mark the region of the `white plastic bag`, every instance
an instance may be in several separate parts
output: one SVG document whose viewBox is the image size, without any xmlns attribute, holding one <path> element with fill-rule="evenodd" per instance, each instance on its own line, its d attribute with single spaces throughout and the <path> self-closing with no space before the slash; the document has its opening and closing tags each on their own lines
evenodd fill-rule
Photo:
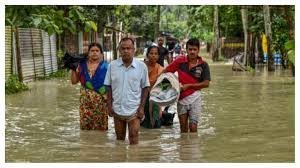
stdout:
<svg viewBox="0 0 300 168">
<path fill-rule="evenodd" d="M 180 94 L 180 90 L 179 83 L 178 79 L 176 75 L 172 73 L 162 73 L 158 78 L 151 91 L 150 92 L 150 101 L 152 101 L 161 106 L 168 106 L 175 103 L 178 99 Z M 162 89 L 160 84 L 162 83 L 164 79 L 165 79 L 170 82 L 171 86 L 164 90 L 165 89 Z"/>
</svg>

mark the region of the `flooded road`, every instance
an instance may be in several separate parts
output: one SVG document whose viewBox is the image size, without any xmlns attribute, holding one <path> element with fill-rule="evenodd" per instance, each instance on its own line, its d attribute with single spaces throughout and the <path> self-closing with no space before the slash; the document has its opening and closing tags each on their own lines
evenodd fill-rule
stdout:
<svg viewBox="0 0 300 168">
<path fill-rule="evenodd" d="M 232 72 L 230 65 L 210 65 L 212 80 L 209 88 L 202 91 L 202 112 L 198 129 L 198 134 L 180 134 L 179 123 L 176 115 L 173 126 L 156 129 L 140 129 L 140 144 L 130 146 L 128 140 L 124 142 L 115 140 L 115 136 L 112 119 L 109 119 L 109 128 L 108 132 L 92 131 L 82 131 L 79 127 L 79 85 L 73 87 L 68 79 L 38 81 L 30 84 L 31 91 L 5 96 L 5 162 L 12 162 L 147 162 L 166 162 L 170 163 L 179 162 L 210 162 L 295 162 L 295 83 L 289 71 L 266 72 L 264 68 L 250 72 Z"/>
</svg>

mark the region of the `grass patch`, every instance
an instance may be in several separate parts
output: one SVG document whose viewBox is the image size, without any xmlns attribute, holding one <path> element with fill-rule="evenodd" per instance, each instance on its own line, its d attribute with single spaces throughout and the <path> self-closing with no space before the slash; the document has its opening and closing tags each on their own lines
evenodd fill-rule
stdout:
<svg viewBox="0 0 300 168">
<path fill-rule="evenodd" d="M 66 69 L 61 69 L 56 72 L 53 72 L 48 75 L 48 76 L 39 77 L 36 79 L 41 80 L 48 80 L 54 78 L 64 78 L 68 76 L 68 70 Z"/>
<path fill-rule="evenodd" d="M 7 95 L 16 93 L 24 91 L 29 90 L 29 87 L 25 84 L 22 82 L 20 82 L 17 76 L 18 75 L 11 75 L 7 80 L 5 83 L 5 94 L 7 94 Z"/>
</svg>

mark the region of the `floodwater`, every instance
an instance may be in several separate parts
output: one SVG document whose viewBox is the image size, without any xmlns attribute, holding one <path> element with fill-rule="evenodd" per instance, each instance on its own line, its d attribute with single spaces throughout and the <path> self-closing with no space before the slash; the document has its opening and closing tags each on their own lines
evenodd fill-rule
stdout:
<svg viewBox="0 0 300 168">
<path fill-rule="evenodd" d="M 155 162 L 180 163 L 195 162 L 199 163 L 226 162 L 279 162 L 290 163 L 295 162 L 295 82 L 290 72 L 277 69 L 275 72 L 267 72 L 264 67 L 251 72 L 232 72 L 230 65 L 210 65 L 212 79 L 210 87 L 202 91 L 202 113 L 197 133 L 180 134 L 178 119 L 175 117 L 174 126 L 164 127 L 160 129 L 140 129 L 140 143 L 136 145 L 129 145 L 128 139 L 121 141 L 115 140 L 115 136 L 112 119 L 108 119 L 110 126 L 108 132 L 94 131 L 82 131 L 79 127 L 79 114 L 78 110 L 79 100 L 79 85 L 73 87 L 68 79 L 40 81 L 30 84 L 31 91 L 5 96 L 5 162 L 12 162 L 110 162 Z"/>
</svg>

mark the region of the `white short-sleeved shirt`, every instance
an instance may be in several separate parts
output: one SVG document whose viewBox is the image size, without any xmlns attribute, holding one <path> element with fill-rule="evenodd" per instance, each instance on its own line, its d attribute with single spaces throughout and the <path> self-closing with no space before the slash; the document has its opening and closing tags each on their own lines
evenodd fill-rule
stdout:
<svg viewBox="0 0 300 168">
<path fill-rule="evenodd" d="M 137 110 L 141 102 L 142 89 L 150 86 L 147 67 L 144 63 L 134 58 L 133 59 L 132 63 L 129 67 L 125 67 L 121 58 L 112 61 L 109 66 L 105 78 L 104 85 L 111 86 L 112 90 L 112 97 L 113 101 L 112 104 L 114 112 L 119 115 L 126 116 L 130 116 L 137 112 Z"/>
</svg>

